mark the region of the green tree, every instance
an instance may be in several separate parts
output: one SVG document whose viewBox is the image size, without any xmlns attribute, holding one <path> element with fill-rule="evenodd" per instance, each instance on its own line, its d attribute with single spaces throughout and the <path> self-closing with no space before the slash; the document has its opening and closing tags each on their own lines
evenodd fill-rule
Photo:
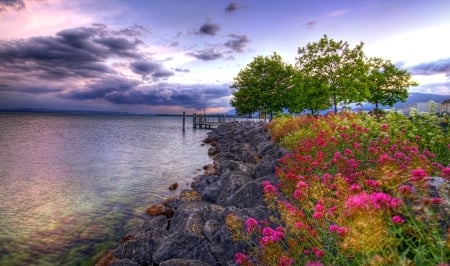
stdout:
<svg viewBox="0 0 450 266">
<path fill-rule="evenodd" d="M 376 57 L 367 59 L 368 71 L 366 82 L 369 93 L 367 98 L 367 102 L 375 104 L 375 111 L 378 115 L 379 105 L 383 105 L 392 107 L 395 103 L 400 101 L 404 102 L 408 97 L 408 87 L 418 85 L 418 83 L 411 80 L 411 75 L 405 70 L 398 68 L 388 60 Z"/>
<path fill-rule="evenodd" d="M 295 71 L 292 77 L 291 82 L 291 87 L 288 92 L 289 94 L 287 98 L 287 106 L 286 106 L 290 113 L 300 113 L 306 110 L 309 110 L 311 114 L 317 114 L 321 110 L 329 108 L 330 96 L 328 88 L 324 86 L 325 82 L 322 81 L 318 78 L 314 78 L 303 75 L 300 71 Z"/>
<path fill-rule="evenodd" d="M 309 43 L 304 47 L 298 48 L 297 69 L 306 79 L 315 79 L 315 82 L 310 83 L 311 86 L 317 86 L 322 91 L 328 91 L 325 95 L 329 96 L 327 107 L 324 109 L 334 106 L 336 113 L 338 104 L 346 104 L 365 101 L 368 92 L 363 80 L 365 76 L 367 66 L 364 61 L 365 57 L 362 49 L 363 43 L 359 44 L 352 49 L 350 48 L 348 43 L 343 41 L 334 41 L 325 35 L 317 42 Z M 308 88 L 303 91 L 313 91 L 315 88 Z M 320 106 L 324 106 L 322 100 L 319 100 Z M 316 101 L 311 99 L 311 103 Z M 323 92 L 320 96 L 324 96 Z"/>
<path fill-rule="evenodd" d="M 271 56 L 258 56 L 237 74 L 231 87 L 233 96 L 230 102 L 233 107 L 235 107 L 238 114 L 246 114 L 258 111 L 272 114 L 275 112 L 280 112 L 286 105 L 286 96 L 289 85 L 289 80 L 292 73 L 292 67 L 282 61 L 281 56 L 274 52 Z"/>
</svg>

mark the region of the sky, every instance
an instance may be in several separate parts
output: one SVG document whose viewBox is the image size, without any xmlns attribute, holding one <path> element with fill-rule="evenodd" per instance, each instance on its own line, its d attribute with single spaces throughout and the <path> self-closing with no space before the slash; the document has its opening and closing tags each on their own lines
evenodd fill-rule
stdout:
<svg viewBox="0 0 450 266">
<path fill-rule="evenodd" d="M 420 85 L 408 91 L 450 95 L 450 1 L 446 0 L 251 0 L 234 1 L 204 0 L 0 0 L 0 109 L 21 108 L 41 108 L 63 110 L 80 110 L 178 114 L 202 111 L 213 112 L 226 112 L 230 110 L 231 84 L 239 72 L 257 56 L 268 56 L 277 51 L 286 63 L 295 64 L 298 48 L 319 40 L 324 34 L 333 39 L 346 41 L 353 47 L 363 41 L 365 54 L 390 60 L 399 67 L 408 70 Z"/>
</svg>

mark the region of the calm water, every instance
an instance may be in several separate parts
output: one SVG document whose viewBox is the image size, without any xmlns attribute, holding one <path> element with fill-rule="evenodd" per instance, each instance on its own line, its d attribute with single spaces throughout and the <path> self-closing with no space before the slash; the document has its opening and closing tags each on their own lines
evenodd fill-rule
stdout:
<svg viewBox="0 0 450 266">
<path fill-rule="evenodd" d="M 211 162 L 207 155 L 207 148 L 200 145 L 207 131 L 191 129 L 188 122 L 185 134 L 181 129 L 181 118 L 172 117 L 105 116 L 36 114 L 0 114 L 0 265 L 93 265 L 92 258 L 108 248 L 114 246 L 123 235 L 141 222 L 147 206 L 177 193 L 168 191 L 168 186 L 177 181 L 180 185 L 179 191 L 187 187 L 193 176 L 199 174 L 202 166 Z"/>
</svg>

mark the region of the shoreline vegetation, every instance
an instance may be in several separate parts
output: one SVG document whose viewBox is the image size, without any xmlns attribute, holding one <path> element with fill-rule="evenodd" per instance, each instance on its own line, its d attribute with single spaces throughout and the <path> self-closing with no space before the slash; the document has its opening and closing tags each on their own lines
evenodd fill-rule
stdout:
<svg viewBox="0 0 450 266">
<path fill-rule="evenodd" d="M 204 167 L 204 174 L 194 178 L 190 190 L 182 190 L 179 195 L 147 208 L 148 217 L 141 226 L 124 237 L 119 245 L 100 259 L 96 265 L 193 265 L 317 265 L 448 265 L 450 245 L 449 217 L 450 211 L 449 181 L 450 177 L 450 135 L 437 126 L 433 116 L 417 116 L 409 119 L 398 113 L 390 113 L 376 118 L 367 114 L 342 113 L 322 116 L 280 117 L 267 124 L 260 122 L 232 122 L 223 124 L 209 132 L 204 142 L 210 146 L 208 153 L 215 162 Z"/>
</svg>

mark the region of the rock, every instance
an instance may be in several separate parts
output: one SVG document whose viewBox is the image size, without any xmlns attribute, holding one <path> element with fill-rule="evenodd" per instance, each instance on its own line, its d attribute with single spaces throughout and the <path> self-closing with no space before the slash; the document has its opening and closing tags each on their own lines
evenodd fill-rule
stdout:
<svg viewBox="0 0 450 266">
<path fill-rule="evenodd" d="M 174 183 L 170 185 L 169 188 L 170 191 L 173 191 L 177 189 L 179 185 L 178 183 Z"/>
<path fill-rule="evenodd" d="M 152 216 L 165 215 L 166 207 L 164 205 L 160 204 L 155 204 L 146 209 L 146 213 L 147 215 Z"/>
<path fill-rule="evenodd" d="M 264 203 L 262 189 L 262 180 L 268 180 L 275 184 L 278 182 L 275 172 L 277 159 L 283 156 L 286 152 L 271 142 L 263 123 L 245 122 L 224 123 L 216 129 L 211 130 L 204 142 L 210 145 L 208 152 L 214 159 L 214 163 L 203 167 L 204 174 L 194 178 L 191 184 L 192 190 L 182 190 L 178 197 L 172 197 L 159 204 L 152 205 L 147 211 L 150 216 L 140 227 L 125 237 L 123 242 L 113 252 L 114 260 L 111 265 L 149 265 L 172 266 L 237 265 L 234 261 L 234 254 L 249 248 L 248 244 L 242 241 L 233 241 L 225 221 L 228 215 L 233 215 L 242 222 L 249 217 L 267 220 L 273 214 Z"/>
<path fill-rule="evenodd" d="M 117 260 L 117 259 L 112 251 L 108 251 L 105 255 L 101 257 L 99 261 L 94 265 L 97 266 L 105 266 L 112 265 L 113 262 Z"/>
<path fill-rule="evenodd" d="M 184 190 L 180 193 L 180 197 L 181 201 L 197 201 L 201 200 L 201 194 L 200 196 L 199 192 L 192 190 Z"/>
<path fill-rule="evenodd" d="M 209 156 L 213 156 L 219 153 L 219 149 L 217 147 L 213 146 L 208 149 L 208 154 Z"/>
</svg>

